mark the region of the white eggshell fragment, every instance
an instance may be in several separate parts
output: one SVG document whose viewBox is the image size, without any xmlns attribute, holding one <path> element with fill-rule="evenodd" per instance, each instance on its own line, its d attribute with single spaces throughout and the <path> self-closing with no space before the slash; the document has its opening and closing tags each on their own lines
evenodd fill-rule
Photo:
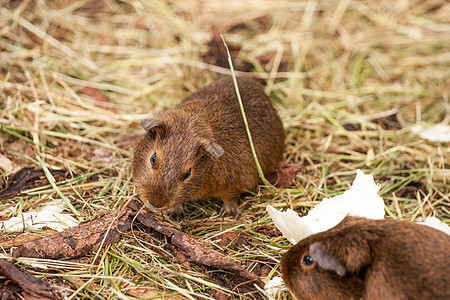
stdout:
<svg viewBox="0 0 450 300">
<path fill-rule="evenodd" d="M 421 138 L 434 142 L 450 142 L 450 127 L 449 125 L 441 124 L 437 124 L 427 128 L 423 128 L 425 127 L 421 125 L 416 125 L 411 128 L 412 133 L 417 133 Z"/>
<path fill-rule="evenodd" d="M 51 228 L 57 231 L 62 231 L 68 228 L 78 225 L 80 223 L 75 218 L 68 214 L 63 214 L 62 212 L 65 208 L 65 203 L 61 200 L 59 201 L 51 201 L 40 207 L 39 211 L 29 212 L 23 212 L 20 216 L 11 218 L 0 222 L 0 230 L 7 232 L 20 232 L 29 229 L 41 229 L 45 227 Z"/>
<path fill-rule="evenodd" d="M 342 194 L 331 198 L 326 198 L 309 211 L 308 215 L 300 218 L 297 213 L 289 208 L 286 212 L 281 212 L 269 205 L 266 208 L 275 225 L 282 233 L 284 237 L 294 244 L 310 235 L 327 230 L 335 226 L 348 215 L 359 216 L 374 219 L 383 219 L 385 214 L 383 200 L 378 194 L 380 187 L 375 183 L 372 175 L 365 175 L 361 170 L 357 170 L 357 175 L 351 187 Z"/>
<path fill-rule="evenodd" d="M 450 226 L 445 223 L 440 221 L 438 218 L 434 217 L 428 217 L 424 220 L 426 221 L 416 221 L 417 225 L 418 224 L 429 226 L 435 229 L 442 231 L 447 234 L 450 235 Z"/>
<path fill-rule="evenodd" d="M 265 292 L 268 299 L 277 299 L 280 292 L 281 292 L 286 289 L 283 279 L 279 276 L 275 276 L 265 284 L 264 289 Z"/>
</svg>

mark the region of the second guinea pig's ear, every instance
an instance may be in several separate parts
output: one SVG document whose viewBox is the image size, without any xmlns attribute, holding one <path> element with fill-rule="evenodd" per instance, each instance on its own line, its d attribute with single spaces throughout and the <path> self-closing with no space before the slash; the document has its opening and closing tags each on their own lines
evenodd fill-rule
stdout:
<svg viewBox="0 0 450 300">
<path fill-rule="evenodd" d="M 222 147 L 218 144 L 212 140 L 204 143 L 204 149 L 212 155 L 216 159 L 220 157 L 224 154 L 224 151 Z"/>
<path fill-rule="evenodd" d="M 337 234 L 329 237 L 323 241 L 314 243 L 310 245 L 310 251 L 313 250 L 315 254 L 316 258 L 315 260 L 312 254 L 311 256 L 316 262 L 317 260 L 319 266 L 323 265 L 335 270 L 337 274 L 342 273 L 339 264 L 344 266 L 345 273 L 356 273 L 369 264 L 372 258 L 370 247 L 368 243 L 368 238 L 370 238 L 370 233 L 368 234 L 364 231 L 353 227 L 343 229 Z"/>
<path fill-rule="evenodd" d="M 346 272 L 345 266 L 336 258 L 331 256 L 323 244 L 319 242 L 314 242 L 316 243 L 311 244 L 309 248 L 309 254 L 313 260 L 318 264 L 320 268 L 327 270 L 331 270 L 336 272 L 340 276 L 344 276 Z"/>
<path fill-rule="evenodd" d="M 161 127 L 162 127 L 163 123 L 161 121 L 151 118 L 147 118 L 149 119 L 144 119 L 140 122 L 143 128 L 148 132 L 149 132 L 156 128 Z"/>
</svg>

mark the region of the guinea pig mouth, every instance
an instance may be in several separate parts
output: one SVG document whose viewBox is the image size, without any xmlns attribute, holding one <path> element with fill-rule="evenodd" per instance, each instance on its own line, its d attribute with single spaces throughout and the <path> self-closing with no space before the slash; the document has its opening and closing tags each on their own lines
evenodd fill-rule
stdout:
<svg viewBox="0 0 450 300">
<path fill-rule="evenodd" d="M 146 208 L 150 210 L 150 211 L 159 212 L 160 212 L 168 208 L 168 206 L 166 207 L 156 207 L 151 204 L 147 202 L 148 203 L 145 203 Z"/>
<path fill-rule="evenodd" d="M 172 207 L 176 205 L 175 203 L 170 203 L 164 206 L 160 207 L 156 207 L 150 203 L 146 202 L 148 203 L 145 203 L 146 208 L 151 211 L 156 213 L 160 213 L 168 211 Z"/>
<path fill-rule="evenodd" d="M 147 209 L 154 212 L 160 212 L 168 209 L 177 204 L 173 201 L 169 201 L 165 196 L 159 195 L 161 193 L 150 192 L 144 189 L 139 191 L 138 190 L 140 198 Z"/>
</svg>

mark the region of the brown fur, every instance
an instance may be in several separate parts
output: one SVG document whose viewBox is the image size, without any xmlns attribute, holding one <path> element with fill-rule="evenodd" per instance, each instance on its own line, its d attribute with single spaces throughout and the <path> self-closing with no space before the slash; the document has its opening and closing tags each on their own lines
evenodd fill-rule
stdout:
<svg viewBox="0 0 450 300">
<path fill-rule="evenodd" d="M 450 246 L 450 237 L 444 233 L 424 225 L 415 224 L 407 221 L 386 220 L 372 220 L 354 217 L 347 217 L 339 224 L 330 230 L 313 235 L 301 241 L 291 248 L 282 258 L 281 267 L 283 278 L 289 289 L 296 299 L 450 299 L 450 258 L 449 254 Z M 310 265 L 303 263 L 305 255 L 311 255 L 312 249 L 316 250 L 314 262 Z M 338 261 L 344 268 L 345 275 L 340 276 L 336 273 L 337 267 L 334 260 Z"/>
<path fill-rule="evenodd" d="M 175 207 L 188 200 L 215 198 L 222 200 L 224 204 L 221 211 L 228 215 L 237 215 L 240 195 L 243 191 L 255 189 L 259 182 L 259 178 L 246 133 L 232 78 L 226 78 L 216 81 L 184 99 L 180 105 L 163 113 L 157 120 L 153 119 L 143 120 L 143 126 L 150 129 L 135 149 L 133 163 L 133 174 L 135 185 L 144 203 L 150 208 L 169 209 Z M 284 146 L 284 130 L 280 119 L 261 85 L 251 79 L 238 79 L 239 89 L 258 158 L 264 173 L 271 172 L 282 158 Z M 156 160 L 152 169 L 149 159 L 156 152 Z M 183 182 L 182 178 L 191 169 L 191 176 Z"/>
</svg>

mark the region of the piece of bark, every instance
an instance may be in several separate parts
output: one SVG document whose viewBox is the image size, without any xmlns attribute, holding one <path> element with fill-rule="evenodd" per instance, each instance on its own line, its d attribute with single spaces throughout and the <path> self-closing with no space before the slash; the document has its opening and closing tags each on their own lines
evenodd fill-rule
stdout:
<svg viewBox="0 0 450 300">
<path fill-rule="evenodd" d="M 265 286 L 264 285 L 258 276 L 241 267 L 240 265 L 227 259 L 217 252 L 205 246 L 190 236 L 182 232 L 168 224 L 149 214 L 143 211 L 142 210 L 136 217 L 139 222 L 165 235 L 170 239 L 170 243 L 177 247 L 184 255 L 188 259 L 194 263 L 227 271 L 230 271 L 249 283 L 254 283 L 261 287 Z M 129 206 L 135 210 L 141 207 L 137 201 L 132 201 Z"/>
<path fill-rule="evenodd" d="M 26 167 L 21 169 L 12 176 L 8 181 L 8 185 L 5 189 L 0 192 L 0 201 L 3 200 L 9 199 L 22 194 L 22 191 L 41 186 L 48 184 L 48 182 L 42 169 L 35 170 L 30 167 Z M 49 170 L 51 174 L 55 177 L 55 180 L 60 181 L 64 179 L 67 179 L 70 174 L 68 170 Z"/>
<path fill-rule="evenodd" d="M 0 299 L 3 300 L 14 300 L 17 298 L 13 295 L 21 291 L 19 290 L 21 290 L 19 286 L 8 279 L 2 279 L 4 280 L 0 280 Z"/>
<path fill-rule="evenodd" d="M 121 211 L 115 211 L 107 214 L 97 219 L 71 228 L 44 238 L 26 243 L 16 248 L 12 255 L 15 257 L 29 257 L 54 259 L 73 258 L 88 254 L 97 246 L 101 244 L 105 237 L 104 245 L 107 245 L 119 239 L 123 233 L 130 230 L 133 217 L 137 212 L 132 210 L 129 206 Z"/>
<path fill-rule="evenodd" d="M 35 234 L 29 234 L 25 235 L 21 235 L 7 239 L 0 241 L 0 247 L 6 249 L 8 249 L 12 247 L 17 247 L 28 242 L 29 242 L 43 238 L 41 235 Z"/>
<path fill-rule="evenodd" d="M 26 271 L 18 268 L 13 265 L 14 264 L 4 259 L 0 259 L 0 274 L 6 277 L 14 283 L 18 285 L 22 289 L 24 298 L 32 300 L 54 299 L 58 299 L 60 298 L 45 282 Z"/>
<path fill-rule="evenodd" d="M 279 188 L 292 186 L 294 178 L 295 178 L 297 173 L 303 171 L 302 165 L 294 163 L 290 164 L 280 163 L 277 167 L 275 171 L 267 175 L 267 180 L 272 184 Z"/>
<path fill-rule="evenodd" d="M 253 283 L 263 288 L 263 284 L 258 276 L 241 267 L 238 263 L 230 261 L 217 252 L 205 246 L 190 236 L 182 232 L 170 225 L 149 214 L 145 210 L 138 213 L 142 206 L 138 201 L 133 200 L 121 211 L 115 211 L 107 214 L 91 222 L 84 223 L 48 237 L 21 245 L 13 253 L 13 257 L 29 257 L 57 259 L 78 257 L 89 253 L 104 240 L 104 246 L 116 241 L 125 232 L 130 230 L 134 217 L 143 225 L 152 229 L 166 236 L 172 245 L 189 261 L 198 264 L 230 272 L 236 275 L 240 280 L 240 285 L 244 284 L 253 286 Z M 107 239 L 103 240 L 109 228 Z"/>
</svg>

